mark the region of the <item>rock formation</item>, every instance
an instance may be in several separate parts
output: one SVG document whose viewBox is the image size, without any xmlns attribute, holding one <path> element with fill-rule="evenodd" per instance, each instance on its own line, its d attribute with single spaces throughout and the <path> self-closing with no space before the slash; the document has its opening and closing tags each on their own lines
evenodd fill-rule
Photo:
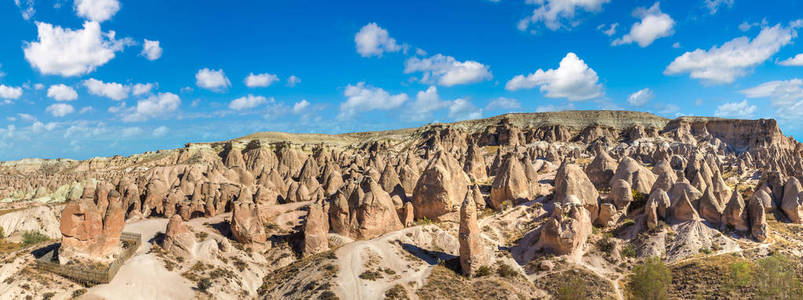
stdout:
<svg viewBox="0 0 803 300">
<path fill-rule="evenodd" d="M 474 274 L 480 266 L 488 264 L 488 260 L 483 248 L 481 234 L 477 221 L 477 211 L 474 199 L 474 192 L 470 191 L 466 196 L 461 206 L 459 230 L 459 241 L 460 245 L 459 252 L 459 257 L 462 273 L 468 276 Z"/>
<path fill-rule="evenodd" d="M 120 237 L 125 224 L 125 213 L 121 205 L 121 195 L 115 190 L 109 190 L 102 184 L 95 192 L 94 187 L 87 186 L 81 199 L 69 202 L 62 212 L 60 227 L 62 238 L 61 246 L 59 250 L 59 259 L 63 264 L 72 260 L 84 261 L 88 260 L 103 261 L 109 261 L 121 250 Z"/>
</svg>

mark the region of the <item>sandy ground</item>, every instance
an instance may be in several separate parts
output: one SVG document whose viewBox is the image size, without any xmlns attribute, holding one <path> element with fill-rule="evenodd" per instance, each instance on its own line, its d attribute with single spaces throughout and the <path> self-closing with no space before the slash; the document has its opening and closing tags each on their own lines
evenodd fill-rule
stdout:
<svg viewBox="0 0 803 300">
<path fill-rule="evenodd" d="M 187 280 L 176 273 L 168 271 L 157 257 L 147 253 L 151 247 L 150 240 L 165 229 L 168 219 L 150 219 L 127 224 L 124 231 L 142 234 L 142 244 L 136 254 L 123 265 L 114 279 L 108 284 L 99 285 L 92 288 L 80 299 L 194 299 L 196 293 L 192 288 L 192 284 Z"/>
</svg>

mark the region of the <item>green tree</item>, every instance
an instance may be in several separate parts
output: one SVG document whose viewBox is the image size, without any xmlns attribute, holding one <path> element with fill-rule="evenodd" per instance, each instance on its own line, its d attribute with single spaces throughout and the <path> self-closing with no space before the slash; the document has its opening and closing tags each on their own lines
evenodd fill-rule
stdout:
<svg viewBox="0 0 803 300">
<path fill-rule="evenodd" d="M 650 257 L 642 264 L 634 267 L 628 286 L 630 292 L 634 299 L 647 300 L 657 300 L 668 299 L 668 289 L 671 284 L 672 276 L 671 271 L 663 262 L 660 257 Z"/>
</svg>

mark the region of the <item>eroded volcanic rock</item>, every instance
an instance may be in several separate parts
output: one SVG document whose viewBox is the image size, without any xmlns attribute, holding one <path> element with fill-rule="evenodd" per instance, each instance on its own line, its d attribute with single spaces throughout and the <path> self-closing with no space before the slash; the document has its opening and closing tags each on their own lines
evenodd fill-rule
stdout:
<svg viewBox="0 0 803 300">
<path fill-rule="evenodd" d="M 122 208 L 120 194 L 115 190 L 109 191 L 106 186 L 101 184 L 102 188 L 96 190 L 92 187 L 85 188 L 84 194 L 81 199 L 67 203 L 62 213 L 60 228 L 62 239 L 59 255 L 60 262 L 64 263 L 74 260 L 82 261 L 86 260 L 109 261 L 121 249 L 120 238 L 125 222 L 125 213 Z"/>
</svg>

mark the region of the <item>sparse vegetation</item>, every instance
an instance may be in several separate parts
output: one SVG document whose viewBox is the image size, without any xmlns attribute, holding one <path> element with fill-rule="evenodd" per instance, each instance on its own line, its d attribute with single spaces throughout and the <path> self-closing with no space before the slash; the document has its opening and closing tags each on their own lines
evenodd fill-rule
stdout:
<svg viewBox="0 0 803 300">
<path fill-rule="evenodd" d="M 433 222 L 432 220 L 427 218 L 428 217 L 424 217 L 422 218 L 417 220 L 416 223 L 418 225 L 428 225 L 433 224 Z"/>
<path fill-rule="evenodd" d="M 498 267 L 497 268 L 497 273 L 500 277 L 507 278 L 515 277 L 519 275 L 519 274 L 514 268 L 507 264 L 503 263 L 499 263 Z"/>
<path fill-rule="evenodd" d="M 801 283 L 800 278 L 794 271 L 799 268 L 790 258 L 783 255 L 775 254 L 758 261 L 753 278 L 757 289 L 756 294 L 762 299 L 803 299 L 803 286 Z"/>
<path fill-rule="evenodd" d="M 616 244 L 615 242 L 610 236 L 606 235 L 604 237 L 597 241 L 596 245 L 600 251 L 605 253 L 609 253 L 614 250 Z"/>
<path fill-rule="evenodd" d="M 670 270 L 659 257 L 652 257 L 645 260 L 643 264 L 634 267 L 633 272 L 630 276 L 628 286 L 628 290 L 634 299 L 645 300 L 657 300 L 668 299 L 668 289 L 672 280 L 672 275 Z"/>
<path fill-rule="evenodd" d="M 365 280 L 375 281 L 378 279 L 379 279 L 383 278 L 382 274 L 376 271 L 374 271 L 368 270 L 359 275 L 359 278 Z"/>
<path fill-rule="evenodd" d="M 478 268 L 474 275 L 476 276 L 474 277 L 480 277 L 487 276 L 491 275 L 492 271 L 490 267 L 483 265 Z"/>
<path fill-rule="evenodd" d="M 385 292 L 385 299 L 392 300 L 400 300 L 409 299 L 406 289 L 402 286 L 398 284 L 396 284 Z"/>
<path fill-rule="evenodd" d="M 205 292 L 212 286 L 212 281 L 208 278 L 203 278 L 197 283 L 197 287 L 200 291 Z"/>
<path fill-rule="evenodd" d="M 50 238 L 43 234 L 38 231 L 28 231 L 23 234 L 23 247 L 26 247 L 32 245 L 37 244 L 41 242 L 49 240 L 49 239 Z"/>
<path fill-rule="evenodd" d="M 572 300 L 576 299 L 581 298 L 588 294 L 588 290 L 586 282 L 583 278 L 576 274 L 572 273 L 569 278 L 565 279 L 562 284 L 558 286 L 556 298 L 560 300 Z"/>
<path fill-rule="evenodd" d="M 620 255 L 624 257 L 636 257 L 637 253 L 635 248 L 630 244 L 625 244 L 620 251 Z"/>
</svg>

